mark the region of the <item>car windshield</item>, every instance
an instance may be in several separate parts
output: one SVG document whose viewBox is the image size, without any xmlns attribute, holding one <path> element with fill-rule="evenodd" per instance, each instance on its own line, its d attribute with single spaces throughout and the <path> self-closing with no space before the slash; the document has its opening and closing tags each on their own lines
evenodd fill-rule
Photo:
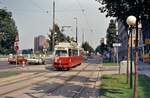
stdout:
<svg viewBox="0 0 150 98">
<path fill-rule="evenodd" d="M 56 50 L 55 55 L 58 56 L 67 56 L 67 51 L 65 50 Z"/>
</svg>

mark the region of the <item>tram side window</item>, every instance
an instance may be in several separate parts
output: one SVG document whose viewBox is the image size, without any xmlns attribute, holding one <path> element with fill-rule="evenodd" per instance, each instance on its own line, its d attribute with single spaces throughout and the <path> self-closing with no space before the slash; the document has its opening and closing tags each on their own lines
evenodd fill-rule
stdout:
<svg viewBox="0 0 150 98">
<path fill-rule="evenodd" d="M 79 55 L 83 55 L 83 54 L 82 50 L 79 50 Z"/>
<path fill-rule="evenodd" d="M 78 50 L 73 50 L 73 56 L 78 56 Z"/>
<path fill-rule="evenodd" d="M 72 56 L 72 51 L 73 50 L 69 49 L 69 56 Z"/>
<path fill-rule="evenodd" d="M 55 55 L 58 56 L 66 56 L 67 55 L 67 51 L 65 50 L 56 50 L 56 51 Z"/>
</svg>

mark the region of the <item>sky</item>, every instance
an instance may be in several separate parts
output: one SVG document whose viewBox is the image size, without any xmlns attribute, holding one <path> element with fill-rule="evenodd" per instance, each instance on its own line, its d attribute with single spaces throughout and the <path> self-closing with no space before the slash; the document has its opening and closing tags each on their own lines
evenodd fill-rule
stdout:
<svg viewBox="0 0 150 98">
<path fill-rule="evenodd" d="M 100 43 L 100 38 L 105 37 L 106 31 L 108 27 L 110 19 L 111 18 L 106 18 L 104 13 L 99 13 L 101 12 L 97 9 L 100 7 L 100 4 L 94 0 L 55 0 L 56 8 L 55 6 L 56 13 L 55 11 L 56 18 L 55 20 L 58 25 L 62 28 L 62 26 L 72 26 L 69 28 L 65 28 L 64 34 L 75 38 L 75 34 L 76 22 L 74 18 L 76 17 L 77 18 L 78 36 L 78 40 L 81 44 L 83 40 L 82 37 L 84 33 L 84 41 L 87 41 L 94 48 L 96 48 Z M 23 49 L 34 48 L 34 37 L 39 35 L 43 35 L 47 37 L 49 33 L 49 29 L 52 28 L 52 24 L 53 8 L 53 0 L 0 0 L 0 8 L 7 8 L 7 10 L 12 12 L 13 18 L 15 20 L 16 24 L 19 34 L 20 41 L 19 43 L 20 49 Z"/>
</svg>

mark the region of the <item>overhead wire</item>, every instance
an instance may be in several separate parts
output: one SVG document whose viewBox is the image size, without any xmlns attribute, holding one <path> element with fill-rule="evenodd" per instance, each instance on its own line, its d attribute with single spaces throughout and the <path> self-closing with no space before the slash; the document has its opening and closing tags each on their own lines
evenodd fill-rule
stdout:
<svg viewBox="0 0 150 98">
<path fill-rule="evenodd" d="M 39 11 L 30 9 L 26 10 L 28 9 L 9 9 L 11 10 L 15 10 L 13 11 L 24 13 L 29 13 L 27 12 L 31 13 L 29 12 L 36 13 L 50 13 L 53 11 L 51 10 L 46 10 L 40 6 L 35 2 L 32 0 L 30 0 L 30 3 L 36 7 L 42 11 Z M 76 10 L 76 12 L 82 9 L 82 13 L 84 13 L 84 12 L 79 2 L 80 9 L 69 9 L 65 10 L 67 9 L 63 10 L 56 10 L 56 12 L 61 12 L 59 13 L 63 12 L 61 13 L 66 12 L 75 12 Z M 4 4 L 1 2 L 0 0 L 0 4 Z M 48 7 L 51 9 L 51 6 Z M 8 8 L 7 7 L 7 9 L 8 9 Z"/>
<path fill-rule="evenodd" d="M 93 29 L 92 29 L 90 24 L 89 23 L 88 19 L 85 13 L 85 9 L 83 9 L 79 1 L 77 0 L 76 0 L 79 7 L 81 11 L 81 12 L 83 15 L 87 25 L 91 32 L 93 32 Z"/>
<path fill-rule="evenodd" d="M 38 8 L 42 11 L 48 13 L 48 11 L 39 6 L 39 5 L 32 0 L 30 0 L 32 4 Z"/>
<path fill-rule="evenodd" d="M 36 7 L 41 10 L 41 12 L 34 10 L 29 10 L 23 9 L 25 10 L 17 9 L 10 9 L 8 10 L 12 10 L 17 12 L 26 13 L 47 13 L 47 14 L 53 11 L 49 10 L 46 10 L 40 6 L 35 2 L 32 0 L 30 0 L 30 3 Z M 77 0 L 76 0 L 78 5 L 79 5 L 79 7 L 80 9 L 64 10 L 56 10 L 56 12 L 63 12 L 67 11 L 65 12 L 72 11 L 70 12 L 75 11 L 81 10 L 81 12 L 83 15 L 85 20 L 88 27 L 88 29 L 89 27 L 92 32 L 92 30 L 87 17 L 85 13 L 85 9 L 83 9 L 79 1 Z M 7 7 L 7 9 L 8 9 L 8 8 Z"/>
<path fill-rule="evenodd" d="M 10 10 L 21 13 L 47 13 L 49 12 L 45 10 L 32 0 L 30 0 L 30 4 L 34 5 L 36 7 L 42 11 L 30 9 L 17 9 L 11 8 L 4 6 L 4 8 L 7 8 L 5 9 Z M 4 0 L 3 1 L 2 3 L 2 0 L 0 0 L 0 4 L 3 5 L 4 4 Z"/>
</svg>

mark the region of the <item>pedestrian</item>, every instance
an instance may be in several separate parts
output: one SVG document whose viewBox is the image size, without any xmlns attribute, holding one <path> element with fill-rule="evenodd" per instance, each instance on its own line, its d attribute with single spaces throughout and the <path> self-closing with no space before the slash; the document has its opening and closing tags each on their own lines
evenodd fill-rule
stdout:
<svg viewBox="0 0 150 98">
<path fill-rule="evenodd" d="M 22 67 L 25 67 L 25 61 L 22 62 Z"/>
</svg>

